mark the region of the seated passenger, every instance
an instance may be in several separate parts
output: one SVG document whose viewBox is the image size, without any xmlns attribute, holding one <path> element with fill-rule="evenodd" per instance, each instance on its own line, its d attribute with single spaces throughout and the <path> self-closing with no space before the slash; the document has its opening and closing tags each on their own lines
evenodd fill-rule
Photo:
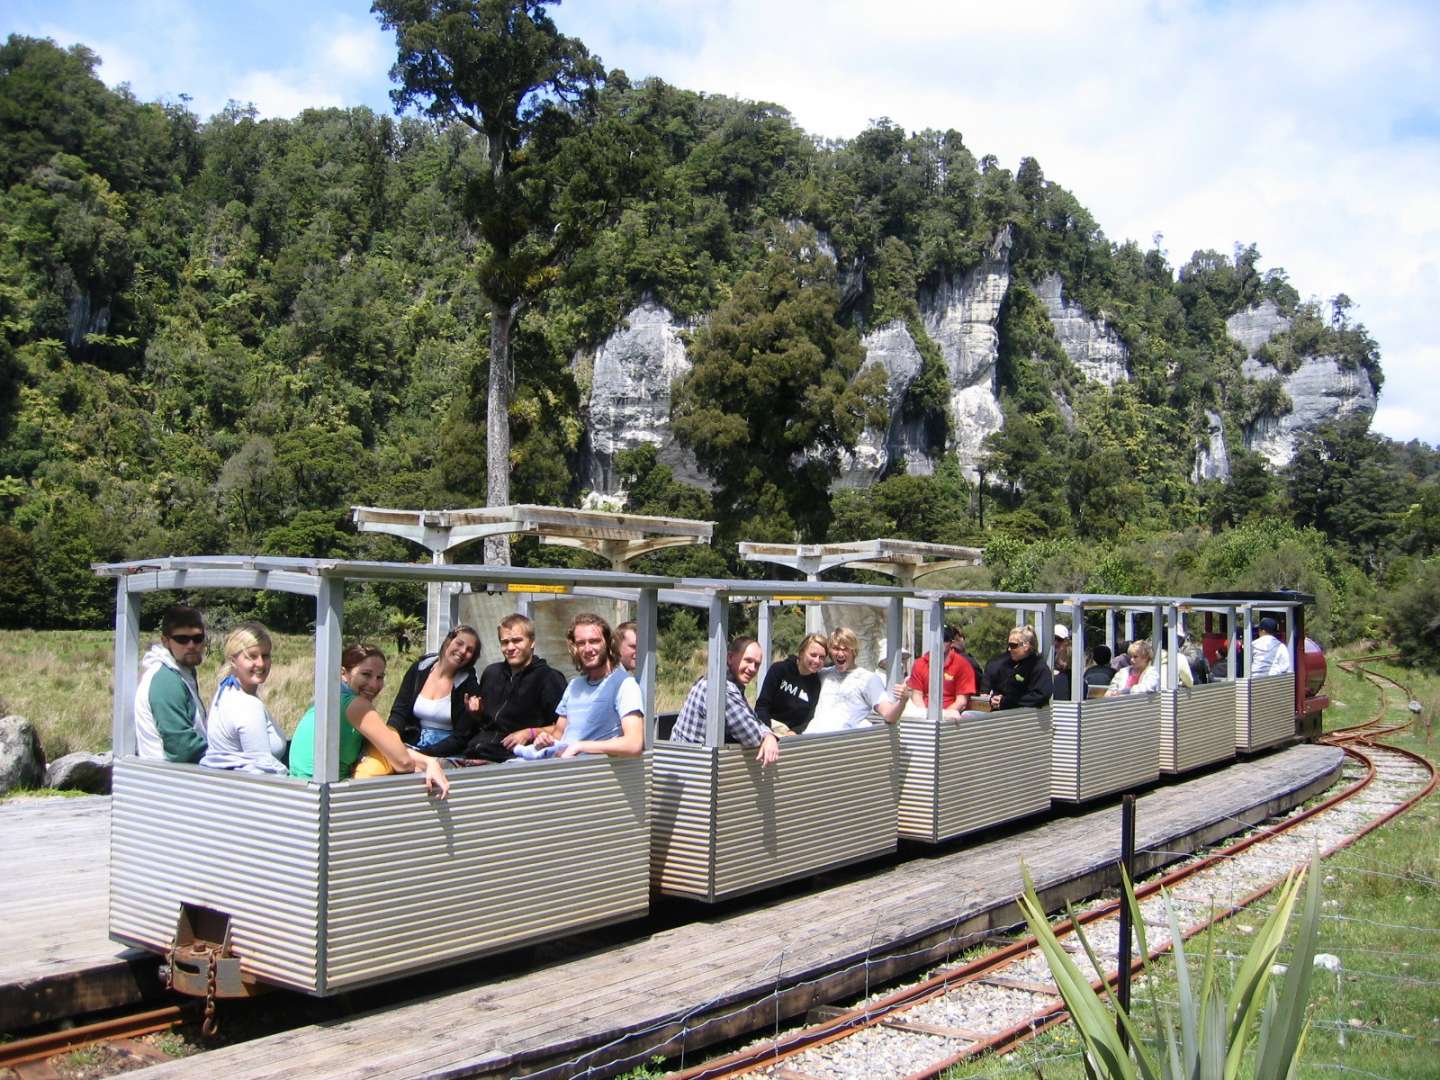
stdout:
<svg viewBox="0 0 1440 1080">
<path fill-rule="evenodd" d="M 830 634 L 829 647 L 833 665 L 820 673 L 821 689 L 814 716 L 806 731 L 812 734 L 825 733 L 870 726 L 869 716 L 873 711 L 884 723 L 893 724 L 899 719 L 909 694 L 903 683 L 887 689 L 884 678 L 878 673 L 856 666 L 858 639 L 853 630 L 841 626 Z"/>
<path fill-rule="evenodd" d="M 465 758 L 501 762 L 515 756 L 505 737 L 524 729 L 531 729 L 527 742 L 533 739 L 540 728 L 553 724 L 567 681 L 563 674 L 535 655 L 535 630 L 533 621 L 517 612 L 499 622 L 497 633 L 502 660 L 486 666 L 480 677 L 481 716 L 476 733 L 464 751 Z"/>
<path fill-rule="evenodd" d="M 354 774 L 358 761 L 375 759 L 379 767 L 369 767 L 367 775 L 413 772 L 424 774 L 426 791 L 444 799 L 448 793 L 449 783 L 440 761 L 406 747 L 395 730 L 389 727 L 374 707 L 374 700 L 384 688 L 386 663 L 383 653 L 372 645 L 354 644 L 345 649 L 341 657 L 339 713 L 345 720 L 339 731 L 339 774 L 342 780 Z M 299 721 L 292 739 L 288 762 L 290 775 L 307 779 L 314 775 L 314 737 L 316 709 L 313 703 Z M 362 759 L 368 744 L 371 753 Z"/>
<path fill-rule="evenodd" d="M 1054 667 L 1052 675 L 1052 695 L 1054 700 L 1070 700 L 1072 655 L 1072 645 L 1069 627 L 1058 623 L 1054 628 L 1053 649 Z"/>
<path fill-rule="evenodd" d="M 1256 635 L 1251 643 L 1251 666 L 1250 673 L 1252 677 L 1291 673 L 1292 667 L 1289 649 L 1285 641 L 1278 638 L 1278 622 L 1273 618 L 1268 616 L 1261 619 L 1257 628 Z"/>
<path fill-rule="evenodd" d="M 635 675 L 638 658 L 638 630 L 637 625 L 633 620 L 621 623 L 615 629 L 619 665 L 631 674 Z"/>
<path fill-rule="evenodd" d="M 555 721 L 551 727 L 516 731 L 505 737 L 504 743 L 522 758 L 556 757 L 569 758 L 585 753 L 635 757 L 643 753 L 645 716 L 641 692 L 637 681 L 615 662 L 615 637 L 607 621 L 595 613 L 576 614 L 566 635 L 572 658 L 580 674 L 569 682 L 557 706 Z"/>
<path fill-rule="evenodd" d="M 160 642 L 153 645 L 142 658 L 142 675 L 136 690 L 134 709 L 137 755 L 142 758 L 193 763 L 200 760 L 207 748 L 206 711 L 199 693 L 196 671 L 204 656 L 205 631 L 201 614 L 195 608 L 179 604 L 169 607 L 162 616 Z"/>
<path fill-rule="evenodd" d="M 224 650 L 226 661 L 220 672 L 220 681 L 210 707 L 207 727 L 208 747 L 199 764 L 211 768 L 286 775 L 286 742 L 257 693 L 270 672 L 272 644 L 268 631 L 259 622 L 242 622 L 226 638 Z"/>
<path fill-rule="evenodd" d="M 1091 687 L 1108 688 L 1114 677 L 1115 672 L 1111 665 L 1112 654 L 1108 645 L 1100 644 L 1094 647 L 1091 653 L 1092 665 L 1084 673 L 1083 678 L 1087 698 Z"/>
<path fill-rule="evenodd" d="M 473 734 L 480 707 L 479 685 L 473 664 L 479 653 L 479 636 L 474 628 L 462 625 L 452 629 L 444 639 L 438 653 L 424 655 L 412 665 L 405 675 L 391 708 L 388 721 L 406 744 L 434 757 L 456 756 L 462 753 Z"/>
<path fill-rule="evenodd" d="M 1193 678 L 1194 683 L 1198 685 L 1210 683 L 1212 677 L 1209 663 L 1206 659 L 1203 650 L 1197 643 L 1187 640 L 1182 647 L 1182 652 L 1188 662 Z"/>
<path fill-rule="evenodd" d="M 1193 686 L 1195 681 L 1187 658 L 1183 650 L 1177 651 L 1176 661 L 1177 681 L 1180 687 L 1189 688 Z M 1168 670 L 1168 650 L 1163 650 L 1156 665 L 1161 689 L 1170 689 Z"/>
<path fill-rule="evenodd" d="M 1005 655 L 995 661 L 988 672 L 991 687 L 990 702 L 992 711 L 1016 708 L 1039 708 L 1049 704 L 1052 694 L 1052 676 L 1049 668 L 1037 650 L 1037 634 L 1029 625 L 1012 628 L 1008 635 Z"/>
<path fill-rule="evenodd" d="M 1153 664 L 1153 650 L 1149 640 L 1137 639 L 1130 644 L 1127 650 L 1129 664 L 1116 673 L 1106 694 L 1110 697 L 1128 694 L 1141 694 L 1159 690 L 1159 676 Z"/>
<path fill-rule="evenodd" d="M 975 669 L 962 652 L 964 637 L 958 628 L 946 625 L 943 630 L 944 662 L 942 677 L 942 714 L 957 715 L 968 706 L 970 696 L 977 693 Z M 915 661 L 906 683 L 911 701 L 917 705 L 929 708 L 930 653 L 926 653 Z"/>
<path fill-rule="evenodd" d="M 725 689 L 725 741 L 758 748 L 755 759 L 763 765 L 774 763 L 779 758 L 779 744 L 775 733 L 759 722 L 745 697 L 745 689 L 758 671 L 762 658 L 761 648 L 753 637 L 737 636 L 731 640 L 727 653 L 728 672 Z M 708 715 L 708 676 L 702 676 L 690 689 L 671 733 L 671 741 L 705 744 Z"/>
<path fill-rule="evenodd" d="M 769 726 L 780 735 L 804 733 L 814 713 L 820 690 L 819 671 L 825 664 L 828 655 L 827 640 L 824 634 L 812 633 L 805 636 L 796 655 L 772 665 L 768 670 L 755 705 L 754 713 L 759 723 Z"/>
</svg>

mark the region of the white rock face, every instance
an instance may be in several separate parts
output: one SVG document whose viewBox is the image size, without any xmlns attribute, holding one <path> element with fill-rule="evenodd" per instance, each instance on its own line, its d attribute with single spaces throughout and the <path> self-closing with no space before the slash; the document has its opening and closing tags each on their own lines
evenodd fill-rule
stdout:
<svg viewBox="0 0 1440 1080">
<path fill-rule="evenodd" d="M 1219 414 L 1206 410 L 1206 416 L 1208 427 L 1208 441 L 1198 448 L 1195 464 L 1192 473 L 1192 481 L 1197 482 L 1212 480 L 1229 481 L 1231 473 L 1225 438 L 1223 420 Z"/>
<path fill-rule="evenodd" d="M 1129 379 L 1128 350 L 1117 334 L 1102 320 L 1092 318 L 1077 304 L 1064 299 L 1062 279 L 1058 273 L 1050 273 L 1036 284 L 1036 294 L 1045 306 L 1059 343 L 1071 361 L 1089 381 L 1112 386 Z"/>
<path fill-rule="evenodd" d="M 1281 315 L 1273 301 L 1267 300 L 1255 307 L 1232 315 L 1226 321 L 1227 333 L 1245 348 L 1247 357 L 1253 357 L 1260 347 L 1270 341 L 1274 336 L 1289 329 L 1292 323 L 1288 317 Z"/>
<path fill-rule="evenodd" d="M 1003 418 L 997 399 L 996 370 L 999 310 L 1010 282 L 1009 252 L 1013 241 L 1008 227 L 998 235 L 983 261 L 959 280 L 945 279 L 935 291 L 921 294 L 920 306 L 926 332 L 940 348 L 948 369 L 954 430 L 954 450 L 966 475 L 975 480 L 985 437 L 1003 427 Z"/>
<path fill-rule="evenodd" d="M 1367 374 L 1364 370 L 1344 371 L 1332 357 L 1316 357 L 1305 360 L 1295 372 L 1282 376 L 1272 367 L 1248 358 L 1242 366 L 1242 373 L 1254 379 L 1280 379 L 1293 404 L 1292 411 L 1281 417 L 1259 417 L 1245 432 L 1246 447 L 1264 456 L 1276 469 L 1287 465 L 1293 458 L 1299 436 L 1304 432 L 1313 430 L 1322 423 L 1362 412 L 1373 414 L 1377 400 Z"/>
<path fill-rule="evenodd" d="M 885 430 L 866 428 L 853 452 L 844 459 L 841 473 L 834 486 L 838 489 L 867 487 L 877 481 L 893 459 L 904 458 L 908 473 L 926 475 L 933 471 L 933 464 L 920 446 L 921 432 L 908 430 L 901 416 L 902 406 L 906 393 L 921 369 L 923 360 L 903 321 L 897 319 L 870 332 L 861 341 L 867 357 L 861 372 L 877 364 L 885 370 L 888 384 L 887 402 L 891 422 Z"/>
<path fill-rule="evenodd" d="M 668 309 L 647 297 L 627 315 L 625 321 L 600 347 L 594 355 L 587 415 L 589 451 L 585 465 L 588 482 L 594 490 L 608 493 L 617 490 L 612 464 L 618 453 L 648 443 L 657 447 L 659 461 L 671 467 L 680 481 L 711 488 L 692 455 L 675 441 L 670 425 L 671 387 L 691 367 L 680 334 L 682 328 Z"/>
<path fill-rule="evenodd" d="M 1373 414 L 1377 399 L 1365 370 L 1344 371 L 1333 357 L 1306 358 L 1295 372 L 1285 375 L 1253 358 L 1257 350 L 1277 334 L 1289 329 L 1292 320 L 1280 314 L 1274 303 L 1268 300 L 1254 308 L 1227 318 L 1227 332 L 1246 348 L 1247 357 L 1242 366 L 1242 374 L 1255 380 L 1280 379 L 1294 408 L 1281 417 L 1261 416 L 1243 432 L 1246 447 L 1262 455 L 1276 469 L 1292 461 L 1299 435 L 1329 421 L 1360 413 Z"/>
</svg>

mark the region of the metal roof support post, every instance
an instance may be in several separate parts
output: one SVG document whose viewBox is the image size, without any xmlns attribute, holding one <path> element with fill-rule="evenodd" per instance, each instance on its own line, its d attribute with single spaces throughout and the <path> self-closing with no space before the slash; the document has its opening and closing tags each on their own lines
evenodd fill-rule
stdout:
<svg viewBox="0 0 1440 1080">
<path fill-rule="evenodd" d="M 888 659 L 887 672 L 887 684 L 892 686 L 903 679 L 904 648 L 902 640 L 904 618 L 903 605 L 903 597 L 891 597 L 888 604 L 886 626 Z"/>
<path fill-rule="evenodd" d="M 525 593 L 519 595 L 516 600 L 516 612 L 524 616 L 533 620 L 534 616 L 534 599 L 532 594 Z"/>
<path fill-rule="evenodd" d="M 1086 651 L 1086 629 L 1083 603 L 1077 599 L 1070 606 L 1071 619 L 1072 623 L 1070 679 L 1070 700 L 1074 702 L 1082 701 L 1086 696 L 1084 682 L 1084 676 Z"/>
<path fill-rule="evenodd" d="M 1152 663 L 1157 663 L 1163 654 L 1164 644 L 1164 612 L 1161 606 L 1155 605 L 1150 610 L 1152 620 L 1151 633 L 1151 641 L 1153 656 Z M 1168 688 L 1174 688 L 1173 671 L 1172 667 Z M 1167 664 L 1173 664 L 1173 655 L 1167 660 Z"/>
<path fill-rule="evenodd" d="M 1127 647 L 1135 638 L 1135 628 L 1134 611 L 1127 608 L 1124 612 L 1124 640 Z"/>
<path fill-rule="evenodd" d="M 1104 608 L 1105 630 L 1105 643 L 1110 650 L 1113 656 L 1116 649 L 1116 637 L 1115 614 L 1109 607 Z"/>
<path fill-rule="evenodd" d="M 925 641 L 926 650 L 930 658 L 928 682 L 928 718 L 938 724 L 943 710 L 944 630 L 944 600 L 937 598 L 931 604 L 926 614 Z"/>
<path fill-rule="evenodd" d="M 313 760 L 313 779 L 318 785 L 339 782 L 339 742 L 341 718 L 339 711 L 339 674 L 341 662 L 344 578 L 320 578 L 316 601 L 314 698 L 315 702 L 315 718 Z"/>
<path fill-rule="evenodd" d="M 1178 681 L 1180 633 L 1179 624 L 1180 616 L 1179 605 L 1172 603 L 1168 610 L 1168 632 L 1166 636 L 1169 643 L 1166 663 L 1167 687 L 1172 690 L 1181 688 Z"/>
<path fill-rule="evenodd" d="M 1247 603 L 1243 607 L 1243 644 L 1246 653 L 1244 665 L 1244 672 L 1248 677 L 1253 671 L 1253 658 L 1250 654 L 1249 646 L 1254 637 L 1254 621 L 1252 605 Z M 1232 647 L 1232 652 L 1240 651 Z"/>
<path fill-rule="evenodd" d="M 1226 678 L 1232 681 L 1236 679 L 1237 672 L 1237 653 L 1235 637 L 1236 608 L 1230 607 L 1225 609 L 1227 646 L 1226 653 Z"/>
<path fill-rule="evenodd" d="M 1055 664 L 1055 650 L 1054 635 L 1056 623 L 1055 614 L 1055 604 L 1047 602 L 1039 609 L 1040 619 L 1040 632 L 1042 636 L 1042 647 L 1047 658 L 1047 662 L 1053 671 Z"/>
<path fill-rule="evenodd" d="M 138 683 L 139 605 L 133 601 L 126 587 L 126 577 L 120 576 L 117 580 L 114 657 L 114 688 L 112 730 L 112 753 L 115 760 L 136 754 L 137 744 L 134 723 L 134 702 Z"/>
<path fill-rule="evenodd" d="M 657 670 L 658 627 L 657 614 L 657 590 L 651 588 L 640 590 L 637 608 L 636 630 L 637 644 L 637 674 L 645 709 L 645 745 L 647 749 L 653 746 L 655 739 L 656 698 L 655 689 Z"/>
<path fill-rule="evenodd" d="M 805 609 L 805 627 L 807 633 L 826 633 L 823 608 L 820 604 L 806 604 Z M 819 582 L 819 573 L 807 573 L 807 582 Z"/>
<path fill-rule="evenodd" d="M 771 602 L 767 599 L 760 599 L 758 606 L 757 619 L 758 623 L 757 628 L 758 641 L 762 650 L 762 661 L 755 680 L 757 687 L 763 687 L 765 678 L 771 665 L 772 647 Z"/>
<path fill-rule="evenodd" d="M 724 594 L 711 594 L 708 605 L 707 704 L 706 745 L 712 747 L 723 746 L 725 739 L 725 711 L 728 639 L 728 597 Z"/>
<path fill-rule="evenodd" d="M 1286 631 L 1287 645 L 1290 652 L 1290 668 L 1292 672 L 1299 672 L 1299 659 L 1303 650 L 1303 642 L 1297 641 L 1297 633 L 1300 621 L 1297 617 L 1298 608 L 1291 608 L 1286 619 Z"/>
</svg>

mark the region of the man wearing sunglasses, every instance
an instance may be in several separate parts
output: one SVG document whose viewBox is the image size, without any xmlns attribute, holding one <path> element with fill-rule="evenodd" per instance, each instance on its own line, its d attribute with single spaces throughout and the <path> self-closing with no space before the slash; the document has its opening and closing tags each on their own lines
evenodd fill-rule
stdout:
<svg viewBox="0 0 1440 1080">
<path fill-rule="evenodd" d="M 135 719 L 137 754 L 142 758 L 196 763 L 207 749 L 206 712 L 199 693 L 196 671 L 204 656 L 205 632 L 201 613 L 193 607 L 174 605 L 163 614 L 161 625 L 161 641 L 150 648 L 142 659 L 142 674 L 135 696 Z"/>
</svg>

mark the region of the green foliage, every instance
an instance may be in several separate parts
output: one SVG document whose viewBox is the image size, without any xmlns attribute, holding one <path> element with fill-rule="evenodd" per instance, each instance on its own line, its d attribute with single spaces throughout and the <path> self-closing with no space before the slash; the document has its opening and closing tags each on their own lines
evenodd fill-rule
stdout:
<svg viewBox="0 0 1440 1080">
<path fill-rule="evenodd" d="M 1331 300 L 1331 318 L 1326 322 L 1321 316 L 1319 304 L 1311 300 L 1295 307 L 1289 329 L 1275 336 L 1256 351 L 1256 359 L 1272 366 L 1282 373 L 1294 372 L 1304 360 L 1317 357 L 1333 358 L 1343 370 L 1365 372 L 1374 391 L 1378 393 L 1383 383 L 1378 345 L 1369 335 L 1363 324 L 1350 322 L 1349 313 L 1352 302 L 1343 292 Z"/>
<path fill-rule="evenodd" d="M 775 230 L 770 251 L 758 268 L 741 276 L 732 294 L 692 342 L 692 370 L 674 390 L 672 419 L 676 435 L 718 484 L 717 504 L 723 519 L 748 519 L 772 534 L 799 531 L 810 538 L 822 535 L 828 519 L 828 484 L 838 474 L 842 452 L 854 445 L 865 425 L 884 427 L 884 373 L 873 366 L 860 373 L 863 352 L 855 335 L 837 322 L 839 295 L 834 284 L 834 262 L 816 250 L 813 233 Z"/>
<path fill-rule="evenodd" d="M 1390 592 L 1385 601 L 1384 617 L 1389 638 L 1400 651 L 1402 662 L 1408 665 L 1423 667 L 1432 671 L 1440 670 L 1440 607 L 1440 561 L 1427 561 L 1418 567 L 1413 574 Z"/>
<path fill-rule="evenodd" d="M 1279 996 L 1270 986 L 1274 966 L 1306 875 L 1291 873 L 1280 886 L 1273 906 L 1234 975 L 1228 994 L 1221 995 L 1213 940 L 1209 940 L 1199 992 L 1192 985 L 1183 935 L 1168 893 L 1164 898 L 1178 981 L 1178 1029 L 1168 1006 L 1160 1008 L 1153 979 L 1149 983 L 1154 1032 L 1147 1040 L 1136 1017 L 1119 1006 L 1107 982 L 1103 985 L 1104 999 L 1092 989 L 1090 979 L 1055 937 L 1026 870 L 1021 910 L 1045 957 L 1085 1049 L 1084 1061 L 1087 1078 L 1175 1080 L 1198 1077 L 1232 1080 L 1243 1075 L 1262 1080 L 1284 1080 L 1293 1075 L 1309 1029 L 1306 1014 L 1320 917 L 1319 856 L 1312 860 L 1302 919 Z M 1132 883 L 1123 878 L 1123 902 L 1129 907 L 1143 966 L 1148 966 L 1149 947 L 1145 925 Z M 1104 961 L 1097 955 L 1082 926 L 1074 928 L 1093 969 L 1104 970 Z"/>
</svg>

